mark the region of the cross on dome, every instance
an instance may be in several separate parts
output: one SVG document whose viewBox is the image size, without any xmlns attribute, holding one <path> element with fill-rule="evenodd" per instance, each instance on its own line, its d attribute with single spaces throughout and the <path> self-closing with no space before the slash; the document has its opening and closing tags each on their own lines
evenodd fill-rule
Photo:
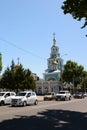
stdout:
<svg viewBox="0 0 87 130">
<path fill-rule="evenodd" d="M 53 39 L 53 44 L 55 47 L 56 42 L 55 35 L 55 33 L 53 33 L 54 38 Z"/>
</svg>

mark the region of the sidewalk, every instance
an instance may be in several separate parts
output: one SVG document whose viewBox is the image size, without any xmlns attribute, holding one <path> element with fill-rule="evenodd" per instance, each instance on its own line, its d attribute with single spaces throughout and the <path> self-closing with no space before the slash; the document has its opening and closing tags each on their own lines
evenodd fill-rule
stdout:
<svg viewBox="0 0 87 130">
<path fill-rule="evenodd" d="M 43 101 L 43 96 L 38 96 L 37 94 L 38 101 Z"/>
</svg>

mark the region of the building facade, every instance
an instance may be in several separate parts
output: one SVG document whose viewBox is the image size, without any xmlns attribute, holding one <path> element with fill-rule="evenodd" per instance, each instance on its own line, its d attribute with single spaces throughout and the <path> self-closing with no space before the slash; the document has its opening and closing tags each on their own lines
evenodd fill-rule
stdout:
<svg viewBox="0 0 87 130">
<path fill-rule="evenodd" d="M 61 88 L 61 82 L 57 81 L 46 81 L 42 80 L 44 81 L 38 80 L 40 81 L 36 81 L 36 90 L 35 90 L 37 94 L 45 94 L 49 92 L 53 92 L 58 93 Z"/>
</svg>

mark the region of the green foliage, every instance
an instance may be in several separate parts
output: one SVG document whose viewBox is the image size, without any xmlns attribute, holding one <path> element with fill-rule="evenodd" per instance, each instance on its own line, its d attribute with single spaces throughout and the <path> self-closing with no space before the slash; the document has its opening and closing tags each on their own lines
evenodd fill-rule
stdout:
<svg viewBox="0 0 87 130">
<path fill-rule="evenodd" d="M 21 64 L 15 65 L 14 61 L 12 59 L 11 65 L 12 66 L 8 67 L 7 68 L 4 73 L 3 72 L 2 78 L 0 82 L 0 87 L 10 89 L 12 90 L 17 89 L 22 89 L 22 90 L 26 89 L 30 89 L 34 90 L 35 88 L 35 83 L 33 77 L 31 75 L 31 71 L 28 69 L 25 70 Z"/>
<path fill-rule="evenodd" d="M 76 19 L 80 21 L 80 20 L 84 18 L 85 22 L 83 26 L 81 27 L 83 28 L 87 26 L 87 0 L 65 0 L 63 3 L 62 8 L 64 12 L 64 14 L 68 14 L 68 13 L 72 15 L 74 19 Z"/>
<path fill-rule="evenodd" d="M 81 81 L 82 89 L 85 90 L 87 89 L 87 71 L 83 71 L 81 79 L 82 83 Z"/>
<path fill-rule="evenodd" d="M 0 52 L 0 73 L 2 69 L 2 54 Z"/>
<path fill-rule="evenodd" d="M 79 85 L 81 81 L 82 76 L 83 77 L 84 68 L 81 64 L 79 67 L 77 63 L 70 60 L 68 61 L 67 62 L 64 66 L 64 71 L 62 77 L 63 75 L 63 80 L 67 82 L 71 82 L 74 83 L 74 84 L 76 87 L 78 83 Z"/>
</svg>

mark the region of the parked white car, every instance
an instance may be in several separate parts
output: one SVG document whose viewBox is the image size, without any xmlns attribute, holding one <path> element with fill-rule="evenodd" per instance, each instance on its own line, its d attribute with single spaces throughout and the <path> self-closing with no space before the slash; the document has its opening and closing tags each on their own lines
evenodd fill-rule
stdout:
<svg viewBox="0 0 87 130">
<path fill-rule="evenodd" d="M 11 103 L 12 106 L 24 106 L 33 104 L 36 105 L 38 104 L 38 100 L 35 92 L 29 91 L 20 91 L 22 92 L 18 92 L 16 96 L 12 98 Z"/>
<path fill-rule="evenodd" d="M 45 94 L 43 98 L 44 98 L 44 101 L 49 100 L 55 100 L 56 99 L 56 95 L 55 92 L 47 92 L 49 93 Z"/>
<path fill-rule="evenodd" d="M 0 105 L 11 104 L 11 98 L 15 96 L 17 94 L 14 92 L 0 92 Z"/>
<path fill-rule="evenodd" d="M 61 91 L 57 94 L 56 95 L 56 100 L 66 100 L 64 101 L 68 100 L 71 100 L 71 93 L 68 91 Z"/>
</svg>

